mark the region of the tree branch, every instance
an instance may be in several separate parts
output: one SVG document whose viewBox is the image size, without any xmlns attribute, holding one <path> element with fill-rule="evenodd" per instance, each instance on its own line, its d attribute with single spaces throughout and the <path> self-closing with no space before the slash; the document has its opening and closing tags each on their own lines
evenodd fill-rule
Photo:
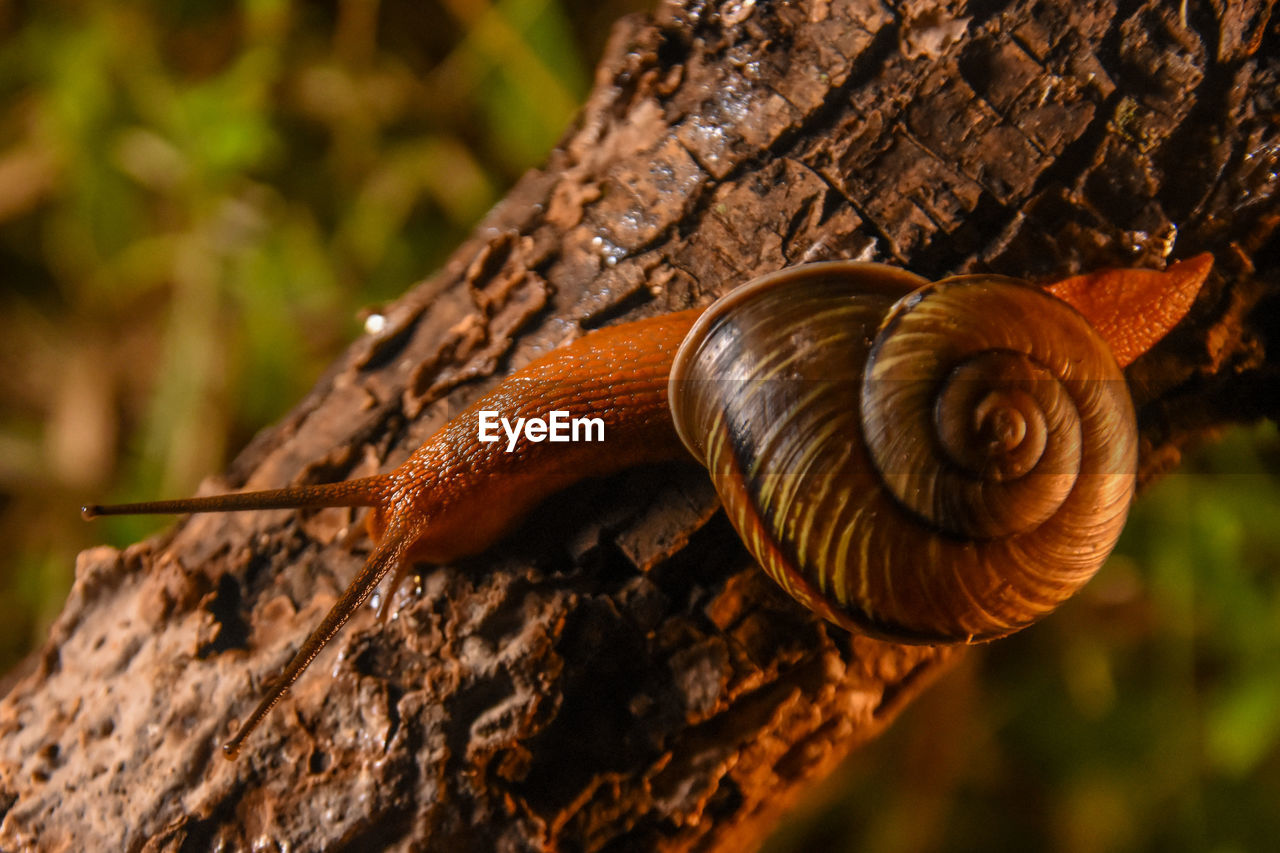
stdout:
<svg viewBox="0 0 1280 853">
<path fill-rule="evenodd" d="M 1222 422 L 1277 415 L 1276 367 L 1265 346 L 1277 336 L 1277 104 L 1280 40 L 1269 2 L 1164 4 L 1001 2 L 983 4 L 820 0 L 788 4 L 684 2 L 619 23 L 581 116 L 542 170 L 528 173 L 440 273 L 387 308 L 387 330 L 358 341 L 281 424 L 259 435 L 212 490 L 335 480 L 389 469 L 504 373 L 588 328 L 701 302 L 763 272 L 811 259 L 857 257 L 897 262 L 927 276 L 982 269 L 1033 278 L 1214 252 L 1218 268 L 1185 325 L 1127 372 L 1140 408 L 1144 481 L 1171 467 L 1183 444 Z M 216 749 L 360 565 L 368 545 L 346 541 L 356 519 L 348 509 L 192 517 L 169 533 L 121 552 L 100 548 L 80 555 L 75 588 L 33 670 L 0 704 L 0 846 L 58 848 L 91 838 L 127 849 L 247 848 L 263 838 L 299 849 L 366 849 L 374 844 L 433 849 L 740 849 L 751 846 L 809 783 L 879 731 L 961 652 L 874 642 L 823 624 L 771 586 L 736 542 L 700 469 L 673 464 L 582 485 L 553 500 L 504 543 L 465 565 L 424 567 L 418 588 L 403 591 L 386 626 L 362 612 L 232 764 Z"/>
</svg>

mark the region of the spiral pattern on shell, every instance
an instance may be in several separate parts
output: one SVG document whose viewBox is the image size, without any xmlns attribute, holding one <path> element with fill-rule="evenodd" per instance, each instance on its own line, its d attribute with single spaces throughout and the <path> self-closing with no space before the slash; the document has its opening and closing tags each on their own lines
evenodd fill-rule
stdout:
<svg viewBox="0 0 1280 853">
<path fill-rule="evenodd" d="M 960 276 L 933 283 L 887 265 L 835 262 L 799 266 L 757 279 L 720 299 L 700 318 L 677 354 L 670 384 L 671 409 L 681 439 L 710 471 L 728 516 L 757 560 L 784 589 L 804 605 L 838 624 L 904 642 L 951 642 L 989 639 L 1016 631 L 1056 608 L 1096 572 L 1118 539 L 1133 494 L 1137 431 L 1127 386 L 1105 342 L 1072 307 L 1029 285 L 996 276 Z"/>
</svg>

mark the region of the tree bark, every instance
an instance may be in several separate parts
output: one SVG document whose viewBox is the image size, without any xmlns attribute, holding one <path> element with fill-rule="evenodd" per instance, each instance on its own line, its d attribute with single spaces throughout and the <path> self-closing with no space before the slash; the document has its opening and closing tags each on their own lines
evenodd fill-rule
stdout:
<svg viewBox="0 0 1280 853">
<path fill-rule="evenodd" d="M 1112 265 L 1152 265 L 1210 250 L 1218 265 L 1187 323 L 1127 371 L 1140 415 L 1143 482 L 1176 464 L 1180 446 L 1222 423 L 1278 415 L 1277 368 L 1266 344 L 1277 339 L 1280 37 L 1269 0 L 1187 3 L 1039 0 L 960 3 L 805 0 L 791 4 L 686 0 L 618 24 L 583 112 L 542 170 L 528 173 L 444 268 L 386 309 L 387 329 L 357 342 L 283 422 L 259 435 L 209 491 L 337 480 L 388 469 L 512 368 L 592 327 L 700 303 L 758 274 L 810 259 L 863 258 L 899 263 L 927 276 L 979 269 L 1037 279 Z M 0 705 L 0 847 L 161 849 L 269 846 L 294 849 L 749 849 L 806 787 L 876 733 L 961 653 L 955 649 L 896 645 L 850 635 L 811 616 L 770 585 L 736 541 L 700 468 L 677 464 L 634 471 L 562 493 L 481 559 L 421 570 L 418 586 L 401 591 L 386 625 L 362 611 L 232 763 L 217 749 L 362 562 L 368 546 L 346 535 L 359 518 L 347 510 L 197 516 L 122 552 L 103 547 L 81 554 L 70 599 L 28 674 Z"/>
</svg>

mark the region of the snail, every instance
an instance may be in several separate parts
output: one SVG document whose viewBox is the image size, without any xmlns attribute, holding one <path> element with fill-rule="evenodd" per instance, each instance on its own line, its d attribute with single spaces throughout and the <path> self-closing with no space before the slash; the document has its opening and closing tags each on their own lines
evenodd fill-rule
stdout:
<svg viewBox="0 0 1280 853">
<path fill-rule="evenodd" d="M 703 309 L 691 309 L 594 331 L 529 363 L 446 424 L 400 466 L 384 474 L 337 483 L 155 502 L 82 507 L 85 518 L 110 514 L 195 512 L 332 506 L 371 506 L 367 524 L 375 544 L 365 564 L 222 750 L 231 759 L 294 682 L 390 572 L 395 586 L 413 562 L 443 563 L 481 552 L 549 495 L 585 477 L 605 475 L 639 463 L 693 457 L 709 469 L 726 513 L 759 564 L 793 597 L 817 614 L 843 627 L 906 643 L 975 642 L 1013 633 L 1051 611 L 1096 573 L 1120 534 L 1133 492 L 1137 451 L 1133 409 L 1121 369 L 1166 334 L 1188 310 L 1213 262 L 1203 254 L 1164 271 L 1115 270 L 1067 279 L 1042 290 L 1019 280 L 987 275 L 956 276 L 936 282 L 881 264 L 836 261 L 801 265 L 755 279 Z M 479 442 L 482 411 L 529 419 L 557 410 L 604 421 L 606 441 L 559 444 L 524 440 L 507 453 L 501 442 Z"/>
</svg>

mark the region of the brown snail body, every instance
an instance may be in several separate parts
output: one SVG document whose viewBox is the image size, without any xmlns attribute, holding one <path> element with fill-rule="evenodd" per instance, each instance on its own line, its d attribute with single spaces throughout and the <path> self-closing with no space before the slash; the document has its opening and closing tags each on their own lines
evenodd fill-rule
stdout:
<svg viewBox="0 0 1280 853">
<path fill-rule="evenodd" d="M 1159 340 L 1185 313 L 1212 263 L 1205 255 L 1159 273 L 1127 269 L 1067 280 L 1051 287 L 1071 304 L 1026 285 L 992 276 L 957 277 L 934 284 L 886 265 L 836 262 L 795 267 L 749 283 L 711 306 L 595 331 L 525 366 L 449 422 L 399 467 L 383 475 L 340 483 L 141 504 L 84 507 L 84 515 L 322 506 L 372 506 L 368 524 L 377 544 L 360 572 L 224 748 L 229 758 L 389 571 L 398 577 L 413 560 L 446 561 L 482 551 L 543 498 L 577 480 L 684 454 L 680 441 L 710 470 L 727 513 L 760 564 L 799 602 L 838 624 L 907 642 L 973 641 L 1008 634 L 1045 614 L 1092 576 L 1115 544 L 1132 494 L 1137 445 L 1132 409 L 1120 368 Z M 521 442 L 512 453 L 477 440 L 479 413 L 487 409 L 520 417 L 560 410 L 605 421 L 605 442 L 569 444 Z"/>
</svg>

